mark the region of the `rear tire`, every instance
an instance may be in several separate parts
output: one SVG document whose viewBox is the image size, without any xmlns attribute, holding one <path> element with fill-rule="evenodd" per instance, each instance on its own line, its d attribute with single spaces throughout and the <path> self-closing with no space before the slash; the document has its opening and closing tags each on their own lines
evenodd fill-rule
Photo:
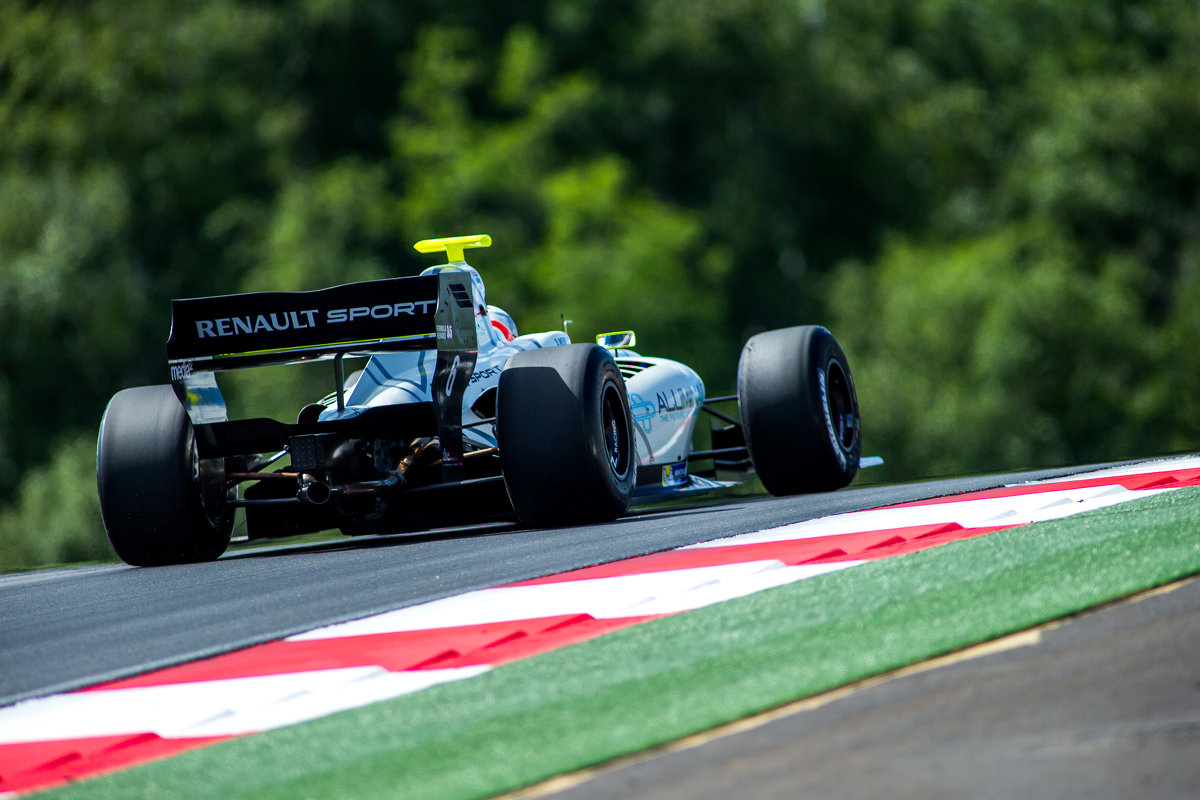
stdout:
<svg viewBox="0 0 1200 800">
<path fill-rule="evenodd" d="M 738 370 L 738 398 L 747 447 L 758 476 L 769 492 L 779 495 L 836 490 L 849 484 L 857 473 L 861 452 L 861 441 L 858 403 L 846 356 L 830 332 L 820 326 L 800 326 L 761 333 L 751 338 L 743 349 Z"/>
<path fill-rule="evenodd" d="M 505 483 L 513 505 L 523 525 L 547 527 L 612 520 L 628 510 L 636 473 L 631 411 L 623 379 L 609 352 L 596 345 L 578 344 L 522 352 L 512 358 L 500 377 L 497 404 L 497 437 Z"/>
<path fill-rule="evenodd" d="M 97 450 L 97 478 L 101 513 L 110 542 L 120 559 L 132 565 L 147 566 L 206 561 L 218 558 L 228 546 L 233 524 L 232 509 L 221 502 L 207 510 L 201 498 L 201 479 L 220 493 L 224 478 L 223 459 L 199 460 L 191 423 L 183 406 L 169 385 L 128 388 L 113 396 L 101 422 Z"/>
</svg>

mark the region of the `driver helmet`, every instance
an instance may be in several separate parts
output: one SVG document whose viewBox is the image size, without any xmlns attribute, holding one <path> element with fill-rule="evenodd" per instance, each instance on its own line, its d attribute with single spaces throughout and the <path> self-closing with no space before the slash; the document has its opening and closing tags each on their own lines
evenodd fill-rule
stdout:
<svg viewBox="0 0 1200 800">
<path fill-rule="evenodd" d="M 512 317 L 504 310 L 496 306 L 487 306 L 487 310 L 491 321 L 492 328 L 497 332 L 504 343 L 510 342 L 519 335 L 516 324 Z"/>
<path fill-rule="evenodd" d="M 453 272 L 463 272 L 469 275 L 474 294 L 474 300 L 477 311 L 482 312 L 486 304 L 483 280 L 477 270 L 464 263 L 452 265 L 443 265 L 427 268 L 420 273 L 421 276 L 436 275 L 444 271 Z"/>
</svg>

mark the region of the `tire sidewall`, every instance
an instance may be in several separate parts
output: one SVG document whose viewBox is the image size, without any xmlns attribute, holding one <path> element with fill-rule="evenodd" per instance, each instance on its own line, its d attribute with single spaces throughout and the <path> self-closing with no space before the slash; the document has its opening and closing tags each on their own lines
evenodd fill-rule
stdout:
<svg viewBox="0 0 1200 800">
<path fill-rule="evenodd" d="M 809 381 L 809 389 L 816 395 L 812 398 L 813 406 L 818 412 L 814 424 L 819 429 L 814 436 L 825 443 L 824 455 L 829 472 L 838 476 L 835 481 L 845 486 L 857 473 L 861 452 L 861 433 L 856 429 L 850 446 L 845 446 L 835 431 L 834 408 L 835 376 L 840 372 L 842 385 L 838 387 L 847 399 L 857 421 L 858 418 L 858 402 L 846 356 L 832 335 L 823 328 L 817 328 L 811 340 L 810 363 L 818 372 Z"/>
<path fill-rule="evenodd" d="M 622 377 L 613 359 L 603 348 L 595 347 L 591 352 L 584 382 L 586 386 L 583 399 L 584 429 L 592 464 L 595 469 L 595 479 L 602 484 L 622 513 L 627 509 L 636 478 L 636 460 L 632 427 L 632 415 L 627 391 Z M 619 446 L 623 452 L 622 465 L 619 469 L 613 466 L 608 448 L 604 406 L 607 398 L 611 402 L 619 403 Z"/>
</svg>

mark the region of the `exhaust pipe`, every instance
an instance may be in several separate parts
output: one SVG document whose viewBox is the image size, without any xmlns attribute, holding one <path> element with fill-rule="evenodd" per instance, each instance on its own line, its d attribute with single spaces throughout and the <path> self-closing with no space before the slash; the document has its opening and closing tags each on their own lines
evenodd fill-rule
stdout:
<svg viewBox="0 0 1200 800">
<path fill-rule="evenodd" d="M 329 485 L 313 479 L 306 475 L 297 494 L 297 499 L 304 503 L 312 505 L 322 505 L 330 499 L 332 491 Z"/>
<path fill-rule="evenodd" d="M 322 505 L 326 503 L 333 497 L 349 497 L 382 493 L 395 488 L 402 483 L 402 478 L 397 475 L 390 475 L 380 480 L 353 482 L 333 486 L 306 476 L 297 494 L 297 498 L 300 502 L 312 505 Z"/>
</svg>

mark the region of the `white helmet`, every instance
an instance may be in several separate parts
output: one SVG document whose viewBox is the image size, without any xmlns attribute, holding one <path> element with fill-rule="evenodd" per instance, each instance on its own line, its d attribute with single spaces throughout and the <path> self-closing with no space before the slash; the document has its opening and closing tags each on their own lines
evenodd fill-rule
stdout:
<svg viewBox="0 0 1200 800">
<path fill-rule="evenodd" d="M 512 317 L 504 310 L 495 306 L 487 306 L 487 309 L 493 329 L 497 332 L 504 343 L 510 342 L 519 335 L 516 324 Z"/>
</svg>

